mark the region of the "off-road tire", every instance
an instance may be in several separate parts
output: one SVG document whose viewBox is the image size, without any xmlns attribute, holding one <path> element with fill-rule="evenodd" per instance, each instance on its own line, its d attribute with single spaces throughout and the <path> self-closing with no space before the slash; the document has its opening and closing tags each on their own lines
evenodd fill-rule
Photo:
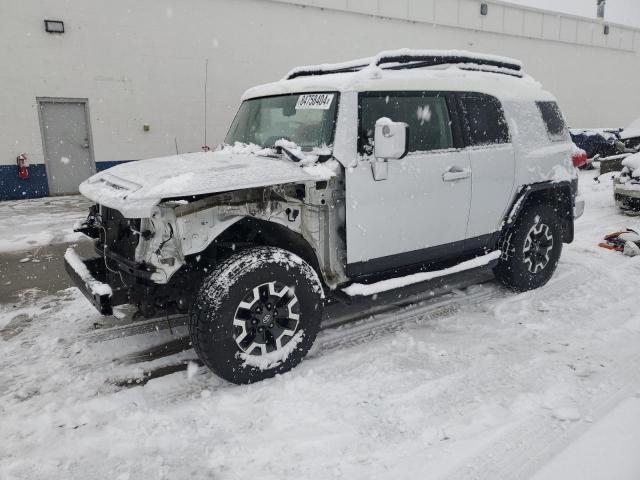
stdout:
<svg viewBox="0 0 640 480">
<path fill-rule="evenodd" d="M 273 247 L 256 247 L 240 251 L 224 261 L 205 278 L 190 309 L 189 316 L 189 330 L 192 344 L 201 361 L 220 377 L 237 384 L 253 383 L 288 371 L 301 362 L 311 347 L 320 328 L 323 305 L 323 292 L 322 285 L 314 269 L 297 255 L 282 249 Z M 239 327 L 236 323 L 241 307 L 257 300 L 254 288 L 267 284 L 284 291 L 284 286 L 289 288 L 287 295 L 295 297 L 297 306 L 293 306 L 297 313 L 291 315 L 292 307 L 287 305 L 288 316 L 298 316 L 295 335 L 281 337 L 288 342 L 281 348 L 263 355 L 255 355 L 242 349 L 241 337 L 246 340 L 246 327 Z M 259 326 L 266 316 L 259 321 L 253 318 L 251 309 L 246 309 L 241 313 Z M 253 339 L 259 335 L 254 328 Z M 277 348 L 274 344 L 268 348 Z"/>
<path fill-rule="evenodd" d="M 495 277 L 509 288 L 518 291 L 525 291 L 538 288 L 546 284 L 552 276 L 557 266 L 562 249 L 562 227 L 561 222 L 555 210 L 550 205 L 532 204 L 525 207 L 507 233 L 501 245 L 502 255 L 494 270 Z M 552 245 L 546 255 L 540 254 L 541 261 L 532 260 L 530 235 L 543 237 L 543 241 L 548 242 L 548 237 L 552 237 Z M 545 251 L 549 245 L 545 245 L 537 251 Z"/>
</svg>

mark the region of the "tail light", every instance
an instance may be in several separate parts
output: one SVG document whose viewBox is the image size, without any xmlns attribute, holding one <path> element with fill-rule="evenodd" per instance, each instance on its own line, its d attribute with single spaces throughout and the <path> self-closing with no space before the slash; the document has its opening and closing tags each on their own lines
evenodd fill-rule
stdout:
<svg viewBox="0 0 640 480">
<path fill-rule="evenodd" d="M 575 150 L 572 154 L 572 162 L 575 168 L 580 168 L 587 164 L 587 155 L 585 151 L 581 149 L 577 149 L 579 150 Z"/>
</svg>

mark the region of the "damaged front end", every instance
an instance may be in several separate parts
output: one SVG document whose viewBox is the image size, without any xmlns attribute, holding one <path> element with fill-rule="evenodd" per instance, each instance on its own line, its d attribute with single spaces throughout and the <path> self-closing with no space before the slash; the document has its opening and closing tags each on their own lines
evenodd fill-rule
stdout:
<svg viewBox="0 0 640 480">
<path fill-rule="evenodd" d="M 148 218 L 126 218 L 117 210 L 101 205 L 92 208 L 86 221 L 75 230 L 94 238 L 96 257 L 83 261 L 92 281 L 78 272 L 77 263 L 67 261 L 67 270 L 78 286 L 102 314 L 111 315 L 115 306 L 128 303 L 135 305 L 143 316 L 150 317 L 163 313 L 183 313 L 187 311 L 203 279 L 216 265 L 239 249 L 260 245 L 285 245 L 317 267 L 326 282 L 335 285 L 345 281 L 344 186 L 341 174 L 327 180 L 245 189 L 221 193 L 166 200 L 153 207 Z M 95 295 L 94 282 L 111 286 L 111 295 Z"/>
<path fill-rule="evenodd" d="M 87 218 L 82 224 L 76 226 L 75 231 L 86 235 L 94 240 L 95 257 L 87 259 L 81 259 L 73 249 L 69 249 L 65 255 L 65 269 L 76 285 L 93 304 L 100 313 L 106 315 L 112 314 L 115 306 L 130 303 L 133 290 L 144 284 L 153 284 L 152 278 L 157 272 L 156 266 L 135 254 L 140 245 L 153 235 L 145 231 L 141 232 L 140 227 L 143 223 L 141 219 L 126 219 L 116 210 L 99 205 L 93 205 Z"/>
</svg>

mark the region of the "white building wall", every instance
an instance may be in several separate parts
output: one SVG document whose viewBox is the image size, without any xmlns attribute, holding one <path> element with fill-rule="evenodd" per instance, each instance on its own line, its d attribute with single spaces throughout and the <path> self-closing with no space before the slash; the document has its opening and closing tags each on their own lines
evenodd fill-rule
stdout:
<svg viewBox="0 0 640 480">
<path fill-rule="evenodd" d="M 199 150 L 204 141 L 204 107 L 203 98 L 205 59 L 209 60 L 208 103 L 208 144 L 220 142 L 237 108 L 241 93 L 252 85 L 278 79 L 294 65 L 339 61 L 373 54 L 380 50 L 396 48 L 457 48 L 522 58 L 526 70 L 557 96 L 571 126 L 622 126 L 640 115 L 640 92 L 636 84 L 640 70 L 640 31 L 612 24 L 609 35 L 603 35 L 603 25 L 597 21 L 489 1 L 489 15 L 481 17 L 479 0 L 135 0 L 112 0 L 104 2 L 40 0 L 18 1 L 0 0 L 0 165 L 14 165 L 16 154 L 26 151 L 32 163 L 43 163 L 42 143 L 35 97 L 88 98 L 96 162 L 120 161 L 174 153 L 174 137 L 181 151 Z M 43 26 L 44 18 L 64 20 L 66 32 L 61 35 L 47 34 Z M 150 124 L 150 132 L 143 132 L 143 124 Z"/>
</svg>

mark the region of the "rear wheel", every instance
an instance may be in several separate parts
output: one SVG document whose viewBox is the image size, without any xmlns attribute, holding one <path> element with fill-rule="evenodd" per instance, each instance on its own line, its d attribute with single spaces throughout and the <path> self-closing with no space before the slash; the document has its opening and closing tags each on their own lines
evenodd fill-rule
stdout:
<svg viewBox="0 0 640 480">
<path fill-rule="evenodd" d="M 296 366 L 304 357 L 312 345 L 319 330 L 322 313 L 322 286 L 314 270 L 304 260 L 288 251 L 272 247 L 259 247 L 245 250 L 233 255 L 216 268 L 204 281 L 191 308 L 189 329 L 193 345 L 200 359 L 218 375 L 234 383 L 252 383 L 287 371 Z"/>
<path fill-rule="evenodd" d="M 562 249 L 562 229 L 560 220 L 556 212 L 551 206 L 538 204 L 534 204 L 527 207 L 519 216 L 508 234 L 502 246 L 503 254 L 498 264 L 494 269 L 495 276 L 505 285 L 515 290 L 524 291 L 537 288 L 547 283 L 555 271 Z"/>
</svg>

